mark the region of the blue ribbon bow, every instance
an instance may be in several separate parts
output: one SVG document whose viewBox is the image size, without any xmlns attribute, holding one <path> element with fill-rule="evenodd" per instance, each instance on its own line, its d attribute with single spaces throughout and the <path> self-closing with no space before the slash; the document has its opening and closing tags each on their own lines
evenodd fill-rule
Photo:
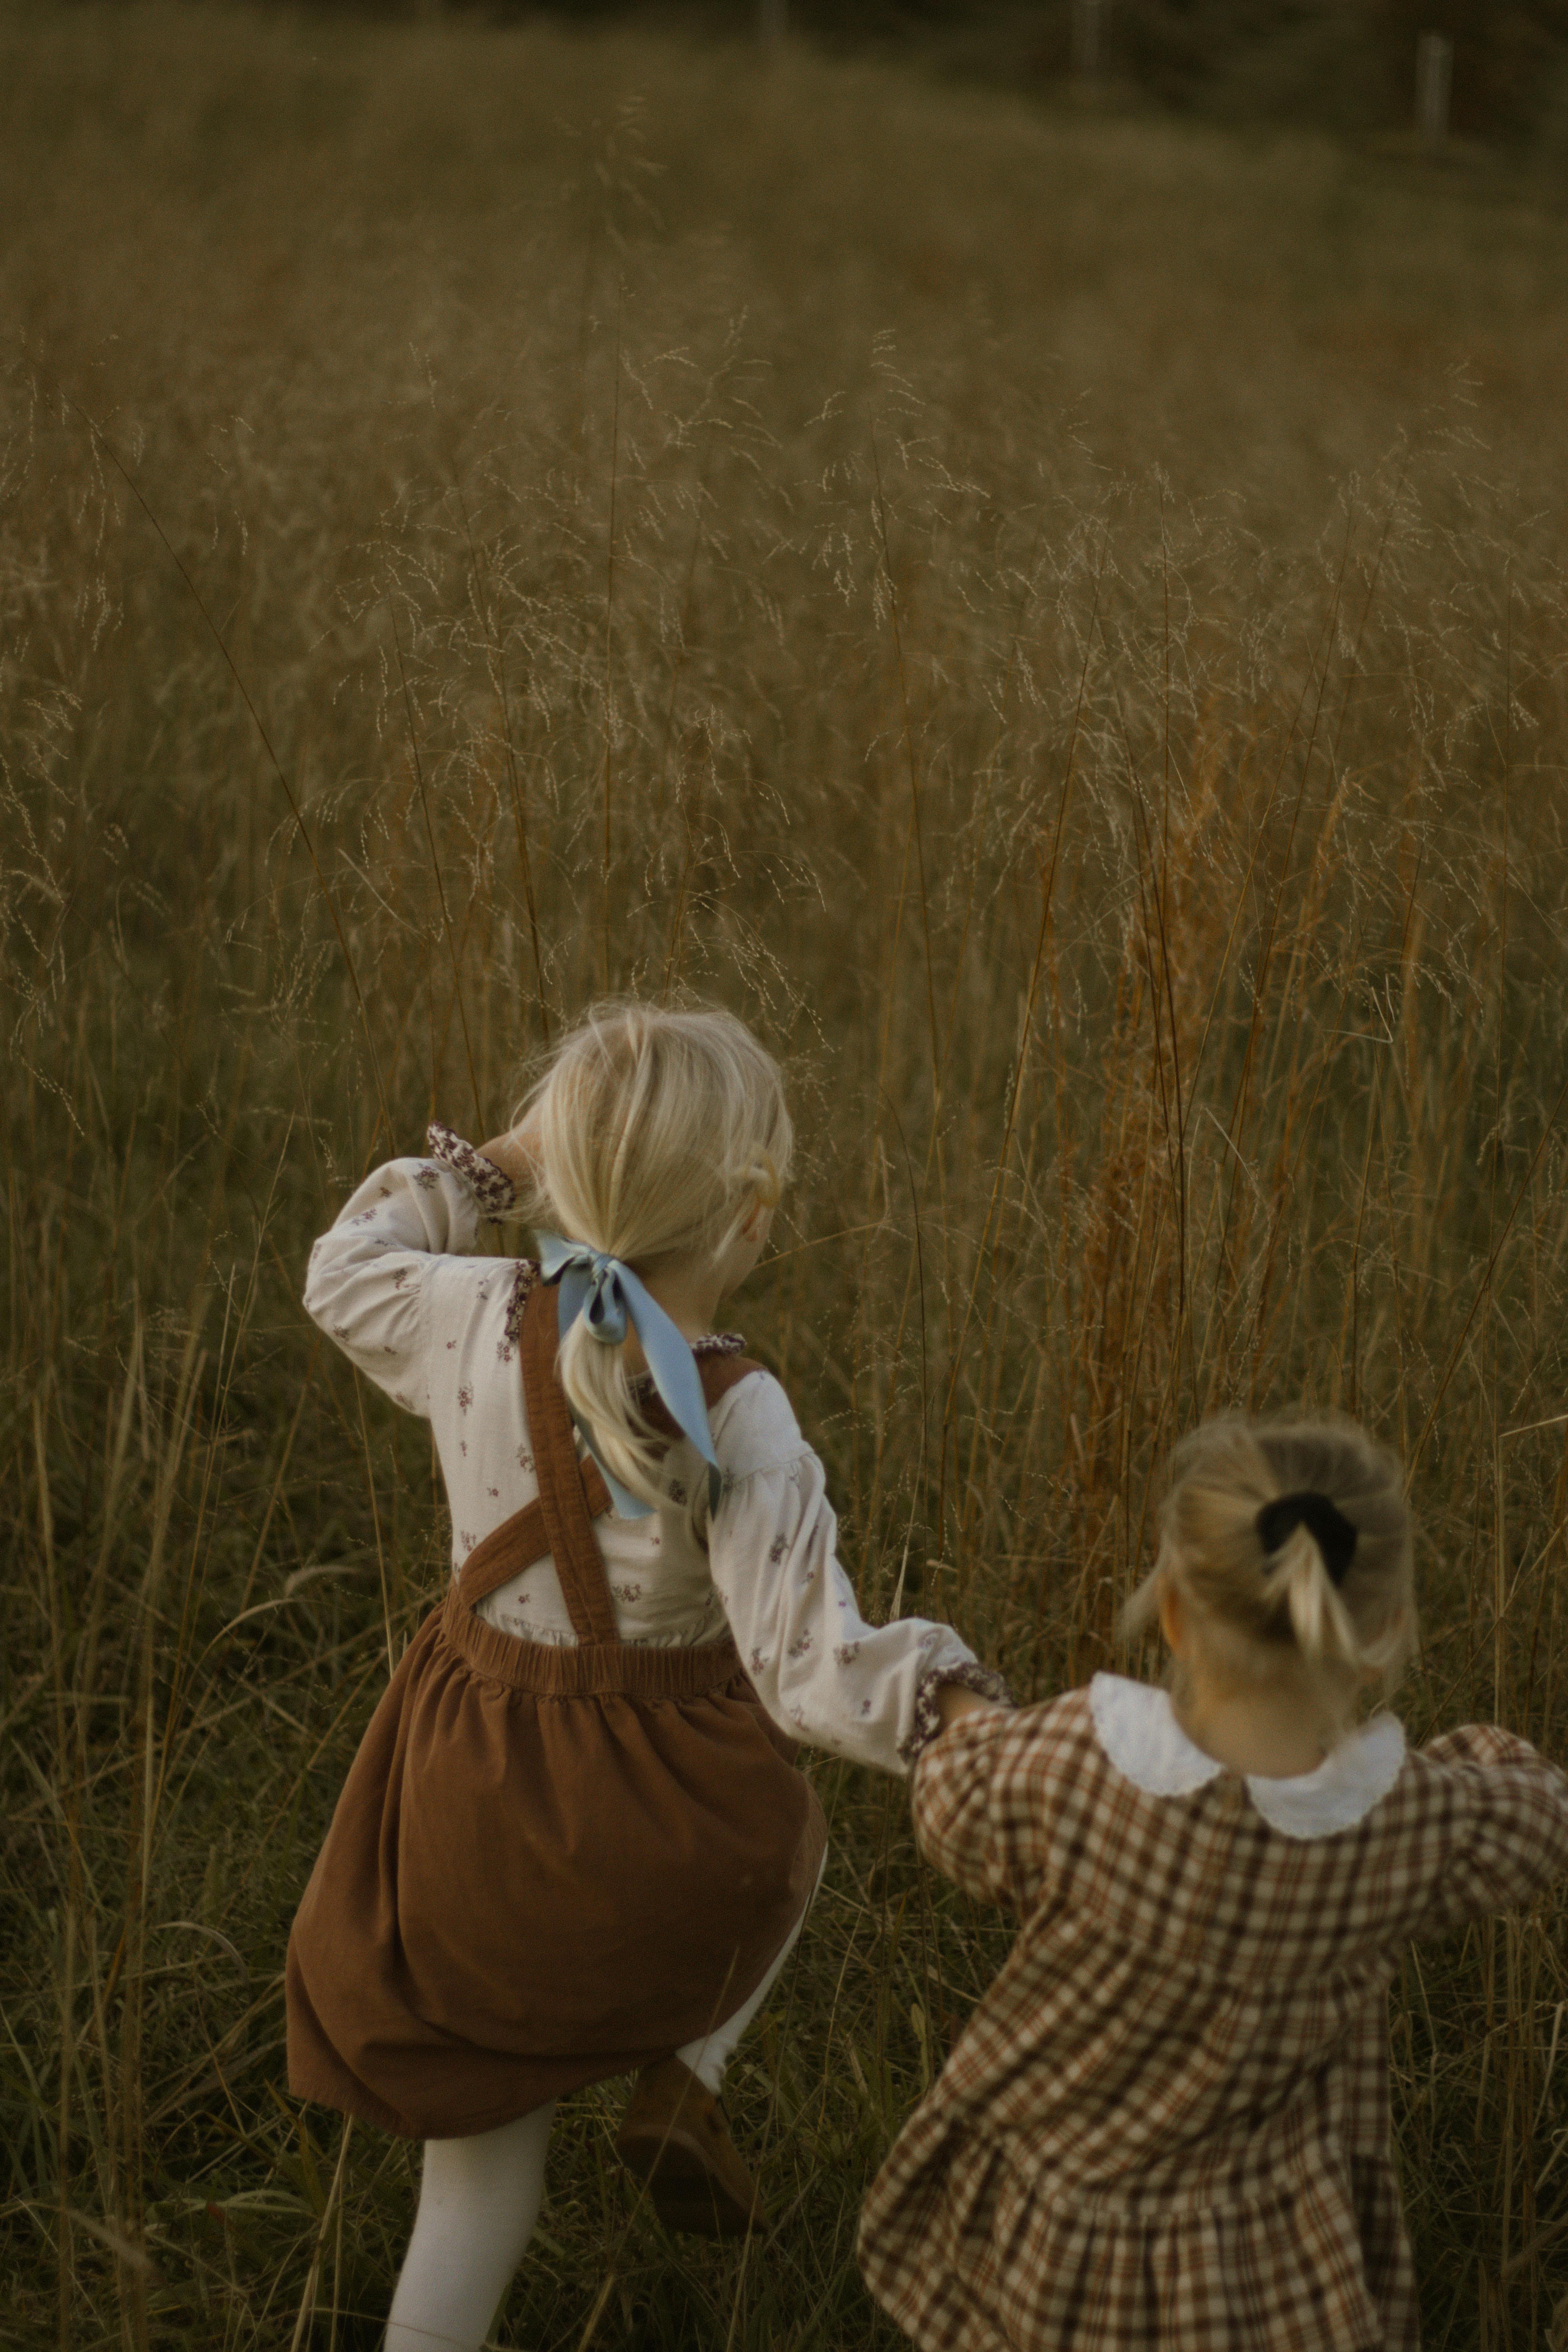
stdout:
<svg viewBox="0 0 1568 2352">
<path fill-rule="evenodd" d="M 584 1317 L 591 1337 L 606 1346 L 624 1343 L 629 1327 L 636 1331 L 658 1395 L 679 1428 L 708 1465 L 710 1508 L 717 1508 L 723 1482 L 710 1432 L 700 1375 L 692 1351 L 683 1334 L 627 1265 L 613 1256 L 545 1232 L 536 1234 L 543 1281 L 559 1285 L 559 1331 L 563 1340 L 579 1317 Z M 622 1486 L 606 1466 L 590 1430 L 579 1419 L 578 1425 L 603 1475 L 618 1516 L 633 1518 L 652 1516 L 652 1507 Z"/>
</svg>

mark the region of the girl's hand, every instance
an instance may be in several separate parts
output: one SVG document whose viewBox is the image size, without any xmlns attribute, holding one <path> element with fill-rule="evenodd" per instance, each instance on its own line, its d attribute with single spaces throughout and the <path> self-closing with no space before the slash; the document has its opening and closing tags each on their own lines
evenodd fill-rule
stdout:
<svg viewBox="0 0 1568 2352">
<path fill-rule="evenodd" d="M 994 1706 L 997 1702 L 988 1698 L 961 1684 L 950 1683 L 939 1685 L 935 1702 L 945 1731 L 962 1716 L 976 1708 Z"/>
<path fill-rule="evenodd" d="M 509 1130 L 477 1147 L 480 1152 L 502 1171 L 520 1190 L 528 1186 L 532 1173 L 531 1159 L 523 1141 L 521 1130 Z"/>
</svg>

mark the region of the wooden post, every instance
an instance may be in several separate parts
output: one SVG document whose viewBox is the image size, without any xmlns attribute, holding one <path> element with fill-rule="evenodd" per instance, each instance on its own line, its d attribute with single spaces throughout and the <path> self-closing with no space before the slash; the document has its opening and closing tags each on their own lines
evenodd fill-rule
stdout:
<svg viewBox="0 0 1568 2352">
<path fill-rule="evenodd" d="M 1416 58 L 1416 113 L 1418 131 L 1425 143 L 1433 149 L 1442 146 L 1447 137 L 1452 79 L 1453 42 L 1443 34 L 1428 31 L 1418 36 Z"/>
<path fill-rule="evenodd" d="M 1073 81 L 1089 86 L 1099 81 L 1103 65 L 1105 19 L 1108 14 L 1108 0 L 1072 0 L 1070 47 L 1070 68 Z"/>
<path fill-rule="evenodd" d="M 788 0 L 757 0 L 757 32 L 759 42 L 765 47 L 775 47 L 783 42 L 788 32 Z"/>
</svg>

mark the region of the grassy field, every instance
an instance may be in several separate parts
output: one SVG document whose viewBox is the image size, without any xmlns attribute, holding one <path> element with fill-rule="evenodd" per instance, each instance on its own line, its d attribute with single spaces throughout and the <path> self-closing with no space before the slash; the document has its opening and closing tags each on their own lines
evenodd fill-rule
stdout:
<svg viewBox="0 0 1568 2352">
<path fill-rule="evenodd" d="M 788 1217 L 738 1319 L 780 1369 L 826 1463 L 864 1606 L 950 1614 L 1033 1696 L 1116 1661 L 1115 1611 L 1145 1563 L 1163 1452 L 1206 1411 L 1305 1400 L 1352 1409 L 1403 1451 L 1419 1523 L 1424 1642 L 1401 1702 L 1412 1732 L 1499 1717 L 1563 1755 L 1568 1675 L 1563 510 L 1568 226 L 1505 176 L 1035 110 L 877 68 L 599 37 L 35 4 L 0 12 L 0 693 L 6 1213 L 0 1976 L 0 2345 L 347 2349 L 374 2344 L 412 2203 L 411 2152 L 283 2095 L 280 1974 L 287 1927 L 363 1722 L 442 1575 L 447 1538 L 428 1443 L 318 1344 L 297 1303 L 308 1243 L 375 1157 L 416 1146 L 430 1111 L 486 1133 L 515 1100 L 521 1066 L 598 988 L 697 988 L 742 1010 L 786 1057 L 805 1143 Z M 612 2092 L 574 2102 L 502 2344 L 792 2352 L 890 2346 L 851 2260 L 858 2197 L 1005 1938 L 916 1864 L 899 1787 L 822 1764 L 834 1857 L 803 1952 L 731 2077 L 738 2136 L 759 2158 L 776 2226 L 740 2253 L 664 2238 L 616 2177 Z M 1568 1981 L 1563 1905 L 1412 1958 L 1391 2004 L 1398 2141 L 1432 2347 L 1568 2347 Z"/>
</svg>

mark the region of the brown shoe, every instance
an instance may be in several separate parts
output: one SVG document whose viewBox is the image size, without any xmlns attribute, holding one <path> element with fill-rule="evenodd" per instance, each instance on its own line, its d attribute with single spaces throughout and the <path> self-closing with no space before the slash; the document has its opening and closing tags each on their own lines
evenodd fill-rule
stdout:
<svg viewBox="0 0 1568 2352">
<path fill-rule="evenodd" d="M 617 2152 L 635 2177 L 647 2183 L 653 2210 L 667 2227 L 718 2236 L 738 2236 L 766 2226 L 767 2214 L 748 2170 L 731 2139 L 721 2105 L 681 2060 L 672 2055 L 640 2071 L 616 2143 Z"/>
</svg>

